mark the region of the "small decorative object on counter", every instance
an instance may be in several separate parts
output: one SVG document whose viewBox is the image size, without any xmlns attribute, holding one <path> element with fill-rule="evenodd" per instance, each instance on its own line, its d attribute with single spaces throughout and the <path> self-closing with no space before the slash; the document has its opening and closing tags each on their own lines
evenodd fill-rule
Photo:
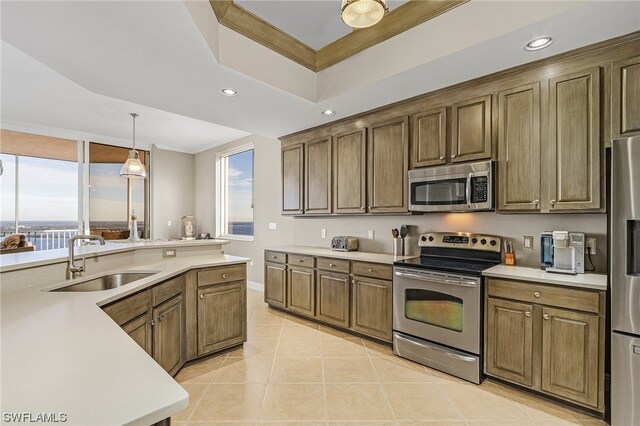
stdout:
<svg viewBox="0 0 640 426">
<path fill-rule="evenodd" d="M 515 254 L 513 250 L 513 244 L 511 240 L 505 240 L 504 242 L 505 258 L 505 264 L 508 265 L 515 265 L 516 261 L 515 256 Z"/>
<path fill-rule="evenodd" d="M 405 252 L 405 238 L 408 233 L 408 229 L 406 225 L 401 225 L 400 231 L 396 228 L 392 228 L 393 245 L 394 243 L 393 252 L 394 256 L 403 256 Z"/>
<path fill-rule="evenodd" d="M 182 240 L 192 240 L 196 239 L 196 229 L 197 221 L 193 215 L 186 215 L 181 218 Z"/>
<path fill-rule="evenodd" d="M 199 233 L 196 239 L 205 240 L 213 239 L 212 238 L 210 234 L 211 233 L 205 232 L 201 232 L 203 233 Z"/>
<path fill-rule="evenodd" d="M 131 241 L 138 241 L 140 240 L 138 232 L 138 227 L 136 209 L 132 209 L 131 213 L 129 229 L 129 236 L 128 240 Z"/>
</svg>

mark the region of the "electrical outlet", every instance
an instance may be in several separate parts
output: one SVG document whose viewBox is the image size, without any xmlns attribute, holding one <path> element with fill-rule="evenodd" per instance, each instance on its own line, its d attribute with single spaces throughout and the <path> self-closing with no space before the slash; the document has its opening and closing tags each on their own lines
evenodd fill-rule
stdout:
<svg viewBox="0 0 640 426">
<path fill-rule="evenodd" d="M 593 255 L 597 254 L 596 253 L 596 238 L 592 237 L 593 238 L 587 238 L 586 241 L 586 248 L 585 253 L 588 253 L 589 251 L 588 250 L 590 249 L 590 253 Z"/>
<path fill-rule="evenodd" d="M 532 250 L 533 248 L 533 236 L 523 236 L 523 245 L 524 249 Z"/>
<path fill-rule="evenodd" d="M 268 229 L 271 230 L 277 230 L 277 223 L 273 222 L 270 222 L 268 225 Z"/>
<path fill-rule="evenodd" d="M 176 257 L 176 250 L 174 249 L 163 249 L 163 257 Z"/>
<path fill-rule="evenodd" d="M 326 238 L 326 229 L 321 229 L 321 238 L 324 238 L 322 239 Z"/>
<path fill-rule="evenodd" d="M 368 230 L 368 239 L 373 240 L 374 240 L 374 236 L 375 236 L 374 230 Z"/>
</svg>

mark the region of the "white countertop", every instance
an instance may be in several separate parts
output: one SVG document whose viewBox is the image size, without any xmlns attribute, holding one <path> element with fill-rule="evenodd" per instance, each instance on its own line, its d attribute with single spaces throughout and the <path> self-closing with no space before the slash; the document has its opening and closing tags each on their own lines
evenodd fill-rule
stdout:
<svg viewBox="0 0 640 426">
<path fill-rule="evenodd" d="M 126 240 L 107 240 L 105 245 L 88 245 L 75 248 L 75 254 L 76 258 L 91 257 L 122 252 L 144 248 L 166 248 L 190 246 L 213 245 L 221 245 L 230 243 L 226 240 L 216 239 L 211 239 L 207 240 L 146 240 L 133 243 Z M 0 255 L 0 271 L 8 271 L 45 265 L 62 262 L 66 262 L 68 258 L 68 248 L 46 250 L 9 254 Z"/>
<path fill-rule="evenodd" d="M 99 307 L 112 301 L 160 282 L 190 269 L 228 264 L 246 263 L 249 259 L 220 254 L 213 255 L 169 258 L 157 263 L 137 266 L 126 270 L 159 270 L 159 273 L 116 289 L 97 292 L 50 292 L 46 290 L 68 285 L 70 281 L 61 281 L 56 284 L 32 287 L 2 295 L 1 306 L 1 404 L 3 413 L 65 413 L 69 416 L 66 424 L 79 425 L 106 424 L 150 424 L 171 416 L 186 408 L 188 404 L 188 393 L 140 347 Z M 73 282 L 92 278 L 88 276 Z"/>
<path fill-rule="evenodd" d="M 538 268 L 517 266 L 512 266 L 501 264 L 488 269 L 483 272 L 483 276 L 520 280 L 550 284 L 598 290 L 607 290 L 607 275 L 590 273 L 571 275 L 547 272 Z"/>
<path fill-rule="evenodd" d="M 339 258 L 349 260 L 388 264 L 392 264 L 396 261 L 412 258 L 418 256 L 395 256 L 391 254 L 375 253 L 355 251 L 346 252 L 334 251 L 328 248 L 297 245 L 287 245 L 285 246 L 280 246 L 264 249 L 266 250 L 307 255 L 323 257 Z"/>
</svg>

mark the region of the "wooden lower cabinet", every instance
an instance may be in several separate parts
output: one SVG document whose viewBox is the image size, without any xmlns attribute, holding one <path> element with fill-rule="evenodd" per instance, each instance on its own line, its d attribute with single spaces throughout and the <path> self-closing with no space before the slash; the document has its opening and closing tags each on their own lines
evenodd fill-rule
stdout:
<svg viewBox="0 0 640 426">
<path fill-rule="evenodd" d="M 289 267 L 287 274 L 287 301 L 286 308 L 303 315 L 314 316 L 315 312 L 315 284 L 314 269 Z"/>
<path fill-rule="evenodd" d="M 284 264 L 265 263 L 264 288 L 264 297 L 265 303 L 275 306 L 284 308 L 286 305 L 286 268 Z"/>
<path fill-rule="evenodd" d="M 153 358 L 168 372 L 172 375 L 176 374 L 185 362 L 185 338 L 184 325 L 185 327 L 183 297 L 179 295 L 163 303 L 153 310 L 154 323 L 153 332 Z"/>
<path fill-rule="evenodd" d="M 350 279 L 348 274 L 342 274 L 318 271 L 316 285 L 316 299 L 317 303 L 316 318 L 329 323 L 344 327 L 349 327 L 349 316 L 350 306 L 349 301 Z"/>
<path fill-rule="evenodd" d="M 354 276 L 353 281 L 351 299 L 351 329 L 355 331 L 385 340 L 392 341 L 392 281 L 383 280 L 358 276 Z"/>
<path fill-rule="evenodd" d="M 197 305 L 198 335 L 198 357 L 243 343 L 247 339 L 246 318 L 246 281 L 238 281 L 233 283 L 213 285 L 199 288 Z"/>
<path fill-rule="evenodd" d="M 133 340 L 149 354 L 153 356 L 153 344 L 152 321 L 151 313 L 148 312 L 143 315 L 123 325 L 122 328 Z"/>
<path fill-rule="evenodd" d="M 486 358 L 486 373 L 497 376 L 528 386 L 532 386 L 532 348 L 533 336 L 532 305 L 497 299 L 489 298 L 487 305 L 487 345 L 485 354 Z"/>
<path fill-rule="evenodd" d="M 542 333 L 542 390 L 557 396 L 592 406 L 597 406 L 598 400 L 598 358 L 599 324 L 597 315 L 543 307 Z"/>
<path fill-rule="evenodd" d="M 489 279 L 487 283 L 485 357 L 485 374 L 490 375 L 587 408 L 604 413 L 605 313 L 606 305 L 604 292 L 500 279 Z"/>
</svg>

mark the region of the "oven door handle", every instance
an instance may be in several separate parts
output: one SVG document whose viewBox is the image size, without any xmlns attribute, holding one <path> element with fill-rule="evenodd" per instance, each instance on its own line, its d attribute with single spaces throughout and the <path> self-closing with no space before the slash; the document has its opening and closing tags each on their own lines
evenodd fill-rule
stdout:
<svg viewBox="0 0 640 426">
<path fill-rule="evenodd" d="M 448 285 L 455 285 L 467 287 L 477 287 L 478 283 L 475 281 L 458 280 L 446 279 L 441 279 L 434 277 L 429 277 L 417 274 L 414 274 L 405 272 L 395 271 L 395 275 L 403 278 L 407 278 L 414 279 Z"/>
<path fill-rule="evenodd" d="M 467 175 L 466 192 L 466 199 L 468 207 L 471 208 L 471 182 L 473 175 L 473 173 L 469 173 L 468 177 Z"/>
<path fill-rule="evenodd" d="M 467 362 L 476 362 L 477 360 L 475 357 L 464 355 L 447 350 L 442 347 L 432 345 L 425 341 L 412 338 L 408 336 L 402 335 L 396 332 L 393 333 L 393 338 L 397 340 L 402 341 L 413 343 L 445 354 L 456 359 Z"/>
</svg>

